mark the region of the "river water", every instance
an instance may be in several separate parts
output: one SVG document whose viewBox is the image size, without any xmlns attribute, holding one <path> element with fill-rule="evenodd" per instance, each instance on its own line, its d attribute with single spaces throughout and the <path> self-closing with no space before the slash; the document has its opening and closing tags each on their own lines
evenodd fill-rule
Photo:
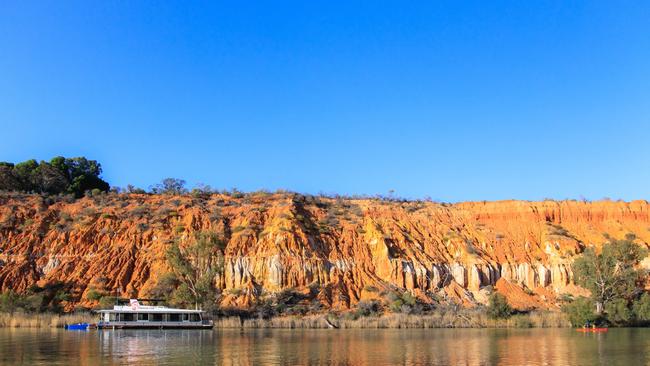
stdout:
<svg viewBox="0 0 650 366">
<path fill-rule="evenodd" d="M 0 364 L 57 365 L 103 365 L 126 364 L 149 365 L 186 365 L 200 364 L 223 365 L 304 365 L 315 364 L 340 365 L 566 365 L 650 365 L 650 329 L 638 328 L 634 329 L 612 329 L 606 334 L 582 334 L 570 329 L 472 329 L 394 330 L 381 329 L 349 330 L 141 330 L 68 331 L 60 330 L 0 329 Z"/>
</svg>

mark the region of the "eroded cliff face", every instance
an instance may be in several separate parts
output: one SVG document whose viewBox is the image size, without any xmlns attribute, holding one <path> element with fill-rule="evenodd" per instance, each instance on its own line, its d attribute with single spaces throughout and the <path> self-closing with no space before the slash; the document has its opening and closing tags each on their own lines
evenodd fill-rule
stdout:
<svg viewBox="0 0 650 366">
<path fill-rule="evenodd" d="M 226 241 L 224 273 L 215 280 L 224 295 L 220 300 L 224 306 L 250 306 L 260 294 L 292 288 L 310 293 L 327 308 L 346 309 L 366 298 L 373 298 L 378 290 L 405 289 L 426 301 L 443 298 L 461 302 L 468 306 L 486 302 L 490 290 L 502 291 L 517 308 L 555 308 L 557 294 L 581 291 L 572 282 L 571 264 L 574 257 L 590 245 L 600 246 L 605 240 L 603 232 L 617 238 L 633 232 L 641 246 L 650 242 L 649 204 L 645 201 L 624 202 L 528 201 L 472 202 L 451 205 L 423 202 L 406 203 L 305 197 L 293 194 L 250 194 L 240 198 L 222 195 L 204 197 L 122 194 L 107 194 L 75 201 L 50 203 L 38 195 L 0 194 L 0 290 L 26 291 L 30 286 L 59 282 L 65 283 L 72 295 L 69 306 L 79 303 L 88 305 L 85 295 L 91 287 L 128 297 L 146 297 L 162 275 L 170 271 L 164 253 L 173 240 L 186 241 L 197 231 L 214 231 Z"/>
</svg>

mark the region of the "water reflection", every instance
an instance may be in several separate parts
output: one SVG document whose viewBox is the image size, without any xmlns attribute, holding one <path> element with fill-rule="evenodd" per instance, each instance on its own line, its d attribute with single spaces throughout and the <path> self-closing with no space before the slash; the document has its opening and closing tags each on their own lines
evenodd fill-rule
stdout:
<svg viewBox="0 0 650 366">
<path fill-rule="evenodd" d="M 292 364 L 323 364 L 327 365 L 370 364 L 374 366 L 394 364 L 411 365 L 540 365 L 650 364 L 650 329 L 614 329 L 605 334 L 582 334 L 569 329 L 493 330 L 463 329 L 417 330 L 263 330 L 251 331 L 229 330 L 116 330 L 77 332 L 47 330 L 2 329 L 0 333 L 0 363 L 49 364 L 104 364 L 160 364 L 177 365 L 202 364 L 227 365 Z"/>
</svg>

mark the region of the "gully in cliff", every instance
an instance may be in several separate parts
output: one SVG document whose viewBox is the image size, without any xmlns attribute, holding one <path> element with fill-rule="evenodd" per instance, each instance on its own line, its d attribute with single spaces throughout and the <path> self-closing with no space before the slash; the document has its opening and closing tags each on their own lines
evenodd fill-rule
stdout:
<svg viewBox="0 0 650 366">
<path fill-rule="evenodd" d="M 97 327 L 105 329 L 128 328 L 136 329 L 140 328 L 147 329 L 169 329 L 173 328 L 194 329 L 210 329 L 214 326 L 212 320 L 204 319 L 205 312 L 201 310 L 195 310 L 174 308 L 170 308 L 165 306 L 145 305 L 141 305 L 137 299 L 130 299 L 129 305 L 115 305 L 112 309 L 98 310 L 100 318 Z M 154 303 L 158 300 L 141 300 Z"/>
</svg>

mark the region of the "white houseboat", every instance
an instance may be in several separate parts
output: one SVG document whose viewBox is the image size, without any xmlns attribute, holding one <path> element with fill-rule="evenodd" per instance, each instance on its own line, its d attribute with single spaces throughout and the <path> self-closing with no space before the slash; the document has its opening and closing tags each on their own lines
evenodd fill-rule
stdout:
<svg viewBox="0 0 650 366">
<path fill-rule="evenodd" d="M 182 328 L 209 329 L 213 327 L 213 322 L 204 318 L 205 311 L 199 310 L 191 310 L 187 309 L 171 308 L 164 306 L 140 305 L 137 299 L 131 299 L 129 305 L 115 305 L 112 309 L 98 310 L 100 317 L 96 327 L 106 329 L 133 328 L 154 329 Z"/>
</svg>

